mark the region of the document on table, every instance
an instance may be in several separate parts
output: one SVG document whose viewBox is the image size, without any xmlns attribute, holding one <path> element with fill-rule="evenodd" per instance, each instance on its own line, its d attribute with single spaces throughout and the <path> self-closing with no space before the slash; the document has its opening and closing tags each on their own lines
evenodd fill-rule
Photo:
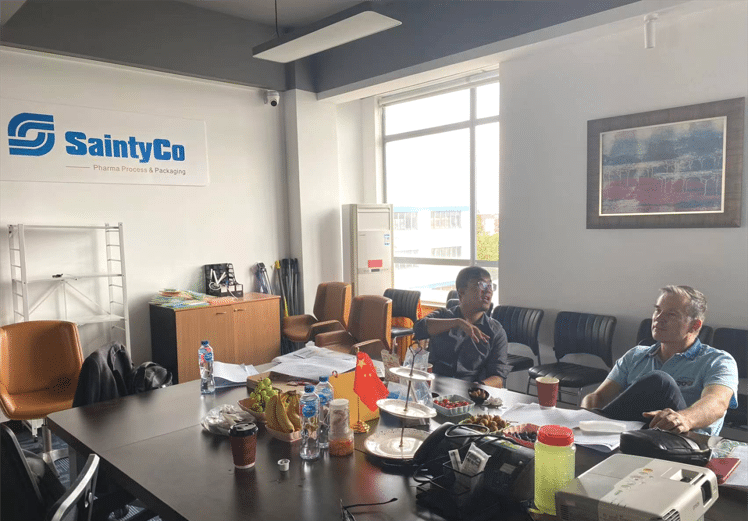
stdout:
<svg viewBox="0 0 749 522">
<path fill-rule="evenodd" d="M 218 361 L 214 361 L 214 379 L 216 388 L 222 388 L 240 386 L 245 386 L 247 382 L 247 377 L 251 375 L 256 375 L 258 372 L 253 365 L 237 364 L 226 363 Z"/>
<path fill-rule="evenodd" d="M 356 365 L 356 356 L 319 347 L 309 345 L 296 351 L 274 358 L 272 362 L 279 363 L 270 369 L 274 372 L 295 377 L 317 381 L 321 375 L 330 375 L 334 370 L 340 374 L 353 370 Z M 383 363 L 379 361 L 373 361 L 379 377 L 384 375 Z"/>
<path fill-rule="evenodd" d="M 539 426 L 554 424 L 567 427 L 573 429 L 576 444 L 586 446 L 599 451 L 609 452 L 618 448 L 620 439 L 620 433 L 598 433 L 582 432 L 579 428 L 579 422 L 592 420 L 603 421 L 610 420 L 587 410 L 578 410 L 542 407 L 536 403 L 530 404 L 518 404 L 508 409 L 503 415 L 504 419 L 521 423 L 531 423 Z M 643 425 L 644 421 L 616 421 L 626 426 L 626 431 L 640 429 Z"/>
</svg>

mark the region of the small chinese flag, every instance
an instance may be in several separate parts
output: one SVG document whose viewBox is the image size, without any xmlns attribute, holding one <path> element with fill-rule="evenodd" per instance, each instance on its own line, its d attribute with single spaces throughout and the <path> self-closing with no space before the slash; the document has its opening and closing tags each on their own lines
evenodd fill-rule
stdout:
<svg viewBox="0 0 749 522">
<path fill-rule="evenodd" d="M 357 360 L 354 383 L 354 391 L 368 408 L 374 412 L 377 408 L 376 402 L 380 399 L 385 398 L 390 394 L 387 389 L 380 380 L 376 374 L 376 370 L 369 356 L 366 353 L 360 352 L 357 355 Z"/>
</svg>

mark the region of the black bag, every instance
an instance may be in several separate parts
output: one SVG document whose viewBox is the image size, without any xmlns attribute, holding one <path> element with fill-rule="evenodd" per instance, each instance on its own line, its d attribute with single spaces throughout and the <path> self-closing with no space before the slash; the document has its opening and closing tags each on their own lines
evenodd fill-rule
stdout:
<svg viewBox="0 0 749 522">
<path fill-rule="evenodd" d="M 685 464 L 704 466 L 710 458 L 711 451 L 709 447 L 685 436 L 657 429 L 643 429 L 639 430 L 622 432 L 620 436 L 620 449 L 622 453 L 673 461 Z"/>
<path fill-rule="evenodd" d="M 129 393 L 139 393 L 172 385 L 172 376 L 171 372 L 162 366 L 154 362 L 148 361 L 137 367 L 131 374 L 131 381 L 129 384 Z"/>
</svg>

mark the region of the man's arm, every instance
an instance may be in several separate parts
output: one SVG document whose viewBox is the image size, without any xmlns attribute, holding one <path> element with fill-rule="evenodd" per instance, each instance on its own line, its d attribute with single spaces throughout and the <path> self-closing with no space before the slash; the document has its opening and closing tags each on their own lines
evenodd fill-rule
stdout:
<svg viewBox="0 0 749 522">
<path fill-rule="evenodd" d="M 677 433 L 682 433 L 697 428 L 705 428 L 723 416 L 728 408 L 733 393 L 732 389 L 726 386 L 716 384 L 707 386 L 703 390 L 700 399 L 687 408 L 678 412 L 670 409 L 644 412 L 643 417 L 652 418 L 649 428 L 657 428 Z"/>
<path fill-rule="evenodd" d="M 581 403 L 581 407 L 585 409 L 603 408 L 607 405 L 622 392 L 622 386 L 610 379 L 605 379 L 594 392 L 585 396 Z"/>
<path fill-rule="evenodd" d="M 425 318 L 426 331 L 430 337 L 444 333 L 454 328 L 459 328 L 472 338 L 475 343 L 488 343 L 489 337 L 476 326 L 461 318 L 447 318 L 443 319 L 429 318 Z"/>
</svg>

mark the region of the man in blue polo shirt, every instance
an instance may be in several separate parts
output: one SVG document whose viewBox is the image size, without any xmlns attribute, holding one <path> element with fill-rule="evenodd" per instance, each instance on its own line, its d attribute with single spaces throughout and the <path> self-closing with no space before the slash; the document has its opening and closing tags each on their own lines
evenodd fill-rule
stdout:
<svg viewBox="0 0 749 522">
<path fill-rule="evenodd" d="M 711 435 L 719 435 L 727 408 L 737 408 L 736 396 L 738 384 L 738 372 L 735 360 L 727 352 L 702 344 L 698 338 L 707 308 L 705 295 L 689 286 L 668 286 L 662 289 L 652 316 L 652 336 L 657 342 L 652 346 L 635 346 L 618 360 L 606 379 L 595 392 L 586 396 L 581 403 L 583 408 L 598 409 L 607 417 L 620 420 L 637 420 L 650 419 L 649 427 L 680 433 L 693 430 Z"/>
</svg>

